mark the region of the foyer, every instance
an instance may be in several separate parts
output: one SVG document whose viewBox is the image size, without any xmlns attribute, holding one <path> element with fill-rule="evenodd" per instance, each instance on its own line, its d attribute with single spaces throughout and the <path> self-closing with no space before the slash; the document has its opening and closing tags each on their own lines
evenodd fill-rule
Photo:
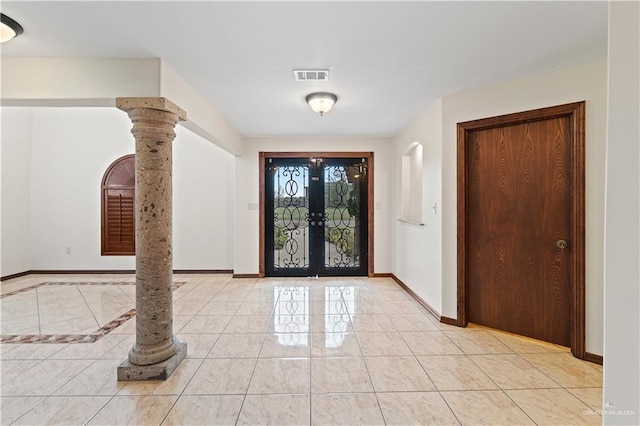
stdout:
<svg viewBox="0 0 640 426">
<path fill-rule="evenodd" d="M 636 2 L 255 2 L 179 1 L 125 2 L 2 1 L 2 12 L 24 25 L 24 32 L 2 45 L 1 162 L 0 345 L 2 424 L 84 423 L 105 424 L 409 424 L 640 424 L 640 241 L 640 4 Z M 465 238 L 465 124 L 578 103 L 583 114 L 556 127 L 578 143 L 563 151 L 579 161 L 578 166 L 560 166 L 556 181 L 565 182 L 565 171 L 578 183 L 569 190 L 542 190 L 546 195 L 572 192 L 570 235 L 551 235 L 543 249 L 551 256 L 509 263 L 526 272 L 535 262 L 551 270 L 550 278 L 537 280 L 537 288 L 560 293 L 572 285 L 572 293 L 560 302 L 540 303 L 570 316 L 572 349 L 582 360 L 572 357 L 567 348 L 520 337 L 468 323 L 469 299 L 498 313 L 512 290 L 485 292 L 476 280 L 466 287 L 470 254 Z M 127 116 L 118 99 L 175 105 L 175 132 L 157 127 L 157 107 L 141 112 L 156 122 L 144 127 L 139 144 L 156 155 L 157 135 L 169 136 L 161 172 L 146 180 L 146 191 L 165 195 L 163 205 L 152 201 L 148 215 L 161 211 L 162 226 L 148 226 L 156 239 L 134 237 L 147 246 L 144 268 L 138 266 L 130 243 L 126 253 L 104 252 L 103 177 L 114 161 L 139 154 L 132 132 L 141 115 Z M 305 154 L 366 154 L 367 192 L 357 204 L 355 172 L 321 185 L 328 191 L 339 187 L 346 200 L 292 226 L 267 225 L 266 174 L 260 171 L 265 153 L 286 159 Z M 360 268 L 353 278 L 278 278 L 266 268 L 269 254 L 280 269 L 287 249 L 308 242 L 295 234 L 307 224 L 314 227 L 313 248 L 343 255 L 337 263 Z M 167 382 L 117 381 L 116 370 L 128 358 L 132 377 L 141 365 L 164 364 Z M 528 190 L 487 175 L 487 187 L 517 203 Z M 524 221 L 555 224 L 563 214 L 539 201 Z M 333 110 L 316 113 L 307 102 L 310 95 L 326 92 L 335 103 Z M 329 71 L 329 80 L 302 82 L 295 79 L 300 66 Z M 475 252 L 477 270 L 492 261 L 499 276 L 504 256 Z M 566 280 L 557 280 L 559 258 L 577 256 Z M 503 169 L 518 170 L 519 159 L 496 156 Z M 511 247 L 526 247 L 535 237 L 513 238 Z M 326 213 L 346 214 L 342 228 L 335 218 L 326 225 Z M 133 284 L 132 269 L 150 279 Z M 343 235 L 331 238 L 324 230 L 332 227 Z M 166 29 L 174 22 L 186 23 L 173 32 Z M 288 196 L 292 202 L 302 199 L 305 191 Z M 284 200 L 274 183 L 274 202 Z M 272 219 L 288 206 L 273 207 Z M 488 217 L 489 226 L 507 222 Z M 288 218 L 306 218 L 304 209 Z M 346 238 L 358 229 L 361 239 Z"/>
</svg>

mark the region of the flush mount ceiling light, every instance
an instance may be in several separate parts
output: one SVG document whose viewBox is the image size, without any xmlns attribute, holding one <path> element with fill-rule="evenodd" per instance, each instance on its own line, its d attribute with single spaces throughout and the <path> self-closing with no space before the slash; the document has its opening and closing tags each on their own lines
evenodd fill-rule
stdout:
<svg viewBox="0 0 640 426">
<path fill-rule="evenodd" d="M 12 39 L 23 33 L 23 29 L 21 25 L 17 22 L 11 18 L 5 15 L 0 13 L 0 18 L 1 22 L 0 29 L 0 42 L 3 43 Z"/>
<path fill-rule="evenodd" d="M 319 113 L 321 117 L 327 112 L 332 109 L 333 105 L 337 102 L 337 97 L 335 94 L 326 92 L 316 92 L 310 94 L 306 96 L 306 101 L 314 112 Z"/>
</svg>

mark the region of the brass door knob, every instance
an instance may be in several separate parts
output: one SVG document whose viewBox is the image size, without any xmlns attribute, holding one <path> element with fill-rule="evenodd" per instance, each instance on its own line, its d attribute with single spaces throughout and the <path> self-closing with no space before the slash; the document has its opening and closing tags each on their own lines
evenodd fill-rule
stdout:
<svg viewBox="0 0 640 426">
<path fill-rule="evenodd" d="M 556 242 L 557 247 L 559 247 L 561 249 L 565 249 L 568 245 L 567 241 L 561 239 Z"/>
</svg>

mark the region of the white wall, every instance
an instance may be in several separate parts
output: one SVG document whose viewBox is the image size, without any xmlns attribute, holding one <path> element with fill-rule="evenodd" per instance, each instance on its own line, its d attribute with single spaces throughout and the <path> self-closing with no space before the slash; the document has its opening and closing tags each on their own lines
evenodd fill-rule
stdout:
<svg viewBox="0 0 640 426">
<path fill-rule="evenodd" d="M 247 139 L 243 155 L 236 158 L 235 223 L 235 242 L 234 271 L 238 274 L 257 274 L 259 270 L 259 213 L 258 209 L 259 197 L 259 152 L 332 152 L 374 152 L 374 200 L 375 204 L 374 217 L 374 272 L 379 273 L 387 273 L 391 271 L 390 203 L 389 183 L 391 176 L 391 141 L 387 139 L 362 138 L 330 139 L 311 138 L 301 139 L 288 138 L 279 139 Z"/>
<path fill-rule="evenodd" d="M 115 256 L 101 257 L 100 252 L 100 187 L 102 176 L 108 165 L 121 156 L 134 153 L 132 136 L 129 132 L 126 114 L 113 108 L 34 108 L 31 190 L 31 238 L 32 270 L 113 269 L 134 269 L 135 262 L 132 256 Z M 72 254 L 65 254 L 68 246 Z"/>
<path fill-rule="evenodd" d="M 160 95 L 169 99 L 177 105 L 187 111 L 187 121 L 180 124 L 229 152 L 236 155 L 242 153 L 243 138 L 235 129 L 228 124 L 218 111 L 214 108 L 179 75 L 165 61 L 161 61 L 160 76 Z"/>
<path fill-rule="evenodd" d="M 233 269 L 234 181 L 234 156 L 185 128 L 176 126 L 177 137 L 174 143 L 173 183 L 174 181 L 173 206 L 174 221 L 173 225 L 174 269 L 220 269 L 229 270 Z"/>
<path fill-rule="evenodd" d="M 443 99 L 443 310 L 442 315 L 456 318 L 457 253 L 456 186 L 456 124 L 460 122 L 538 108 L 586 100 L 586 288 L 586 352 L 602 355 L 603 351 L 603 274 L 605 145 L 606 135 L 606 61 L 597 63 L 551 73 L 544 74 L 452 95 Z"/>
<path fill-rule="evenodd" d="M 444 316 L 453 318 L 457 316 L 457 123 L 482 118 L 585 100 L 586 106 L 586 351 L 602 355 L 603 284 L 604 168 L 606 104 L 606 61 L 574 68 L 530 77 L 454 94 L 437 102 L 394 140 L 394 164 L 398 167 L 402 150 L 416 139 L 425 145 L 425 196 L 424 214 L 426 225 L 424 229 L 402 230 L 409 225 L 395 225 L 398 236 L 394 241 L 394 273 Z M 431 211 L 434 202 L 438 202 L 439 209 L 435 215 Z M 400 191 L 399 185 L 394 185 L 394 191 Z M 441 276 L 437 269 L 440 264 L 442 268 Z"/>
<path fill-rule="evenodd" d="M 23 206 L 16 206 L 13 215 L 30 215 L 30 265 L 22 270 L 50 270 L 135 269 L 134 256 L 100 256 L 100 186 L 104 171 L 116 158 L 134 152 L 134 140 L 130 132 L 131 124 L 126 114 L 114 108 L 33 108 L 32 133 L 30 211 Z M 233 215 L 232 194 L 228 188 L 233 186 L 233 157 L 227 153 L 184 128 L 176 127 L 177 137 L 174 143 L 174 206 L 173 210 L 174 252 L 174 269 L 232 269 L 233 242 L 230 229 Z M 3 227 L 13 225 L 3 217 Z M 7 183 L 3 178 L 2 191 L 4 195 Z M 66 247 L 71 248 L 71 254 L 66 254 Z M 11 246 L 3 246 L 4 250 L 12 250 Z M 6 141 L 3 133 L 3 150 Z"/>
<path fill-rule="evenodd" d="M 607 149 L 605 280 L 604 388 L 603 395 L 605 406 L 604 423 L 608 425 L 636 425 L 640 424 L 640 263 L 640 22 L 640 4 L 636 2 L 610 2 L 609 7 L 609 51 Z"/>
<path fill-rule="evenodd" d="M 2 57 L 1 89 L 2 106 L 47 107 L 113 107 L 117 97 L 166 97 L 187 112 L 187 120 L 179 123 L 181 125 L 233 154 L 241 153 L 243 138 L 215 109 L 163 60 L 156 58 L 89 58 L 67 57 Z"/>
<path fill-rule="evenodd" d="M 10 106 L 46 106 L 55 105 L 82 106 L 86 105 L 103 106 L 115 106 L 115 97 L 120 96 L 159 96 L 160 59 L 108 58 L 2 57 L 2 104 Z"/>
<path fill-rule="evenodd" d="M 0 181 L 2 186 L 1 197 L 1 255 L 0 276 L 5 276 L 25 271 L 30 269 L 31 257 L 29 248 L 30 222 L 30 199 L 32 124 L 32 110 L 28 108 L 2 108 L 0 120 L 2 140 L 1 151 L 1 176 Z"/>
<path fill-rule="evenodd" d="M 391 214 L 393 242 L 393 254 L 392 269 L 393 273 L 436 310 L 441 313 L 442 305 L 442 282 L 441 231 L 442 217 L 440 213 L 442 182 L 442 101 L 438 100 L 410 126 L 393 139 L 393 163 L 392 183 L 393 193 Z M 418 142 L 423 145 L 422 220 L 424 227 L 397 221 L 401 214 L 401 201 L 402 157 L 413 142 Z M 435 204 L 437 210 L 432 210 Z"/>
</svg>

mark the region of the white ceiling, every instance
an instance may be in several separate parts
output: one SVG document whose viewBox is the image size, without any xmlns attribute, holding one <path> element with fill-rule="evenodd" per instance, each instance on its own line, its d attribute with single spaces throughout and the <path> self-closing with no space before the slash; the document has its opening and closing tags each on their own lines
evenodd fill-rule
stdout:
<svg viewBox="0 0 640 426">
<path fill-rule="evenodd" d="M 532 74 L 551 71 L 605 59 L 607 46 L 607 2 L 363 2 L 275 2 L 97 1 L 54 2 L 2 1 L 2 12 L 21 23 L 25 34 L 2 46 L 2 56 L 161 57 L 199 92 L 244 136 L 394 136 L 409 124 L 437 98 L 465 89 Z M 304 101 L 305 95 L 315 91 L 330 91 L 338 94 L 339 100 L 334 109 L 322 118 L 310 111 Z M 331 69 L 329 82 L 295 82 L 292 75 L 292 68 L 317 68 Z"/>
</svg>

